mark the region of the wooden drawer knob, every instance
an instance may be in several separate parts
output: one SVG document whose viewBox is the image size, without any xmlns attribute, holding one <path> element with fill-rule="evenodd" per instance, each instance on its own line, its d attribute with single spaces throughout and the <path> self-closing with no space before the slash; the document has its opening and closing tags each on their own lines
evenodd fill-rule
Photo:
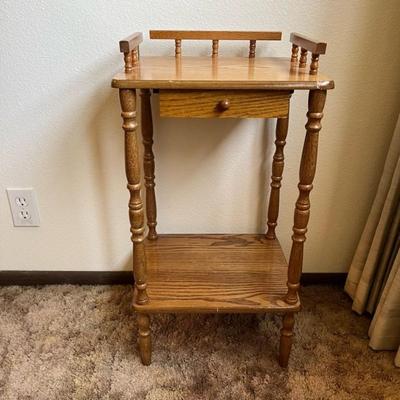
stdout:
<svg viewBox="0 0 400 400">
<path fill-rule="evenodd" d="M 228 110 L 230 106 L 230 103 L 228 99 L 225 99 L 221 100 L 218 104 L 218 108 L 222 111 Z"/>
</svg>

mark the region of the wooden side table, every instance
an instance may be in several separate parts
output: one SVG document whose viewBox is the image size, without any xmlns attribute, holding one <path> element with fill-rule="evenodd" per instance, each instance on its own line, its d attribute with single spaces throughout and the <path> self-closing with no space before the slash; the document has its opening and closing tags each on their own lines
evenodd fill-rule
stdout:
<svg viewBox="0 0 400 400">
<path fill-rule="evenodd" d="M 275 312 L 283 314 L 279 356 L 279 365 L 287 367 L 292 341 L 295 314 L 300 308 L 299 291 L 303 257 L 303 248 L 310 211 L 309 197 L 316 168 L 318 139 L 327 91 L 334 88 L 334 82 L 318 73 L 318 57 L 326 52 L 326 44 L 295 33 L 291 35 L 292 51 L 291 59 L 275 58 L 255 58 L 256 42 L 260 40 L 281 40 L 281 32 L 170 31 L 150 31 L 150 39 L 173 39 L 175 43 L 175 57 L 139 57 L 139 45 L 142 41 L 142 33 L 136 33 L 120 42 L 120 49 L 124 54 L 125 70 L 113 79 L 112 86 L 119 89 L 125 139 L 126 173 L 130 195 L 129 214 L 133 246 L 133 269 L 135 281 L 133 307 L 137 314 L 139 351 L 143 364 L 148 365 L 151 361 L 150 313 L 246 313 Z M 271 186 L 266 234 L 169 234 L 157 235 L 156 208 L 152 119 L 150 97 L 152 91 L 159 93 L 160 117 L 208 118 L 277 118 L 275 149 L 272 164 Z M 295 206 L 291 253 L 288 264 L 275 233 L 279 208 L 279 195 L 284 164 L 284 149 L 288 126 L 290 98 L 294 90 L 309 90 L 306 134 L 300 166 L 299 195 Z M 223 40 L 247 40 L 250 44 L 248 57 L 218 57 L 219 43 Z M 211 40 L 212 50 L 210 57 L 187 57 L 182 55 L 182 40 Z M 141 126 L 144 148 L 143 170 L 147 204 L 144 208 L 141 192 L 141 167 L 137 129 L 137 92 L 141 103 Z M 312 54 L 310 66 L 307 70 L 307 52 Z M 148 231 L 145 235 L 145 210 L 147 219 Z"/>
</svg>

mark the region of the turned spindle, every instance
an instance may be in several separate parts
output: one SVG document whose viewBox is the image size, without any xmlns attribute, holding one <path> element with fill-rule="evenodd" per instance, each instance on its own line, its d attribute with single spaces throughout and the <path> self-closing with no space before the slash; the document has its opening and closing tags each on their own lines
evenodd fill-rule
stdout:
<svg viewBox="0 0 400 400">
<path fill-rule="evenodd" d="M 316 167 L 318 144 L 318 139 L 326 96 L 326 90 L 311 90 L 309 94 L 308 107 L 305 142 L 304 142 L 299 175 L 299 195 L 295 206 L 291 253 L 289 258 L 288 275 L 286 302 L 290 304 L 296 304 L 298 300 L 298 291 L 300 287 L 300 279 L 302 270 L 303 258 L 303 252 L 310 212 L 310 205 L 309 194 L 313 187 L 313 180 L 315 175 Z"/>
<path fill-rule="evenodd" d="M 144 243 L 144 233 L 145 229 L 144 222 L 144 213 L 143 204 L 141 196 L 141 177 L 139 153 L 139 144 L 137 134 L 136 109 L 136 91 L 133 89 L 120 89 L 119 93 L 122 112 L 123 124 L 122 126 L 125 133 L 125 167 L 128 184 L 127 186 L 130 193 L 130 197 L 128 206 L 130 223 L 131 239 L 133 246 L 133 269 L 137 294 L 136 300 L 138 304 L 144 304 L 148 302 L 146 276 L 146 263 Z"/>
<path fill-rule="evenodd" d="M 276 149 L 273 158 L 271 182 L 271 189 L 268 210 L 268 230 L 266 234 L 266 238 L 271 240 L 276 238 L 275 230 L 277 225 L 277 220 L 279 212 L 280 190 L 282 177 L 284 166 L 284 147 L 286 143 L 286 138 L 288 130 L 288 117 L 284 118 L 278 118 L 276 128 L 276 138 L 275 143 Z"/>
<path fill-rule="evenodd" d="M 318 73 L 319 55 L 320 54 L 314 54 L 313 52 L 312 56 L 312 60 L 310 66 L 310 72 L 308 72 L 312 75 L 314 75 Z"/>
<path fill-rule="evenodd" d="M 147 224 L 149 229 L 147 237 L 151 240 L 157 239 L 156 224 L 157 226 L 156 217 L 157 213 L 156 210 L 155 185 L 155 171 L 154 154 L 152 149 L 153 143 L 153 128 L 151 106 L 150 98 L 151 94 L 149 89 L 143 89 L 140 91 L 141 105 L 141 112 L 142 136 L 144 148 L 143 162 L 144 166 L 144 176 L 146 191 L 146 210 Z"/>
<path fill-rule="evenodd" d="M 139 54 L 138 47 L 137 47 L 132 50 L 132 58 L 134 66 L 138 61 L 139 59 Z"/>
<path fill-rule="evenodd" d="M 298 56 L 299 46 L 298 46 L 295 44 L 293 44 L 292 47 L 291 62 L 293 63 L 297 63 L 298 59 Z"/>
<path fill-rule="evenodd" d="M 249 53 L 249 58 L 253 58 L 255 57 L 256 45 L 256 40 L 250 40 Z"/>
<path fill-rule="evenodd" d="M 218 56 L 219 40 L 212 40 L 212 57 L 216 57 Z"/>
<path fill-rule="evenodd" d="M 131 72 L 133 69 L 133 61 L 132 52 L 130 51 L 124 53 L 124 57 L 125 71 L 127 73 Z"/>
<path fill-rule="evenodd" d="M 288 366 L 289 358 L 292 345 L 293 337 L 293 331 L 295 320 L 294 313 L 286 313 L 283 318 L 283 325 L 281 331 L 280 343 L 279 352 L 279 362 L 280 366 L 284 368 Z"/>
<path fill-rule="evenodd" d="M 301 48 L 301 52 L 299 64 L 299 68 L 305 68 L 307 63 L 307 55 L 308 51 L 305 48 Z"/>
<path fill-rule="evenodd" d="M 181 39 L 175 39 L 175 55 L 176 57 L 180 57 L 181 55 Z"/>
</svg>

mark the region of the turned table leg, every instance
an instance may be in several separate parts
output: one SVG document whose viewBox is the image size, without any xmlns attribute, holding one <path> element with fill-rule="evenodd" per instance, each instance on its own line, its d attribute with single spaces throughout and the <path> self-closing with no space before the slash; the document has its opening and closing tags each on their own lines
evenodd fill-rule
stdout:
<svg viewBox="0 0 400 400">
<path fill-rule="evenodd" d="M 155 183 L 155 171 L 154 156 L 152 148 L 153 142 L 153 128 L 151 107 L 150 98 L 151 93 L 149 89 L 143 89 L 140 91 L 141 103 L 141 114 L 142 134 L 144 149 L 144 175 L 146 191 L 146 209 L 147 223 L 149 230 L 147 238 L 153 240 L 157 239 L 156 225 L 157 225 L 156 219 L 157 211 L 156 213 Z"/>
<path fill-rule="evenodd" d="M 271 189 L 268 210 L 268 230 L 266 234 L 266 239 L 276 239 L 275 230 L 277 224 L 277 220 L 279 212 L 279 202 L 281 183 L 284 165 L 284 147 L 286 143 L 286 138 L 288 130 L 288 116 L 285 118 L 278 118 L 276 128 L 276 138 L 275 142 L 276 148 L 273 158 L 271 182 Z"/>
<path fill-rule="evenodd" d="M 288 292 L 286 298 L 286 302 L 290 304 L 295 304 L 298 300 L 298 292 L 300 285 L 300 279 L 302 270 L 303 258 L 303 249 L 306 238 L 307 227 L 310 213 L 310 205 L 309 194 L 313 187 L 312 183 L 315 175 L 316 167 L 318 143 L 318 139 L 326 96 L 326 90 L 312 90 L 309 94 L 308 108 L 306 130 L 306 136 L 301 159 L 298 189 L 299 187 L 299 195 L 295 206 L 291 253 L 290 254 L 288 270 Z"/>
<path fill-rule="evenodd" d="M 318 143 L 318 139 L 326 96 L 326 90 L 312 90 L 309 94 L 306 130 L 306 136 L 303 148 L 299 176 L 299 195 L 295 206 L 292 245 L 289 261 L 288 270 L 288 290 L 285 300 L 288 304 L 296 304 L 298 301 L 298 293 L 300 286 L 300 282 L 303 260 L 303 249 L 306 238 L 307 227 L 310 213 L 310 205 L 309 194 L 313 187 L 312 183 L 315 175 L 316 167 Z M 293 333 L 294 319 L 294 313 L 289 313 L 284 316 L 281 334 L 280 351 L 279 361 L 281 366 L 287 366 L 291 347 Z"/>
<path fill-rule="evenodd" d="M 139 351 L 142 363 L 145 365 L 150 365 L 151 361 L 151 339 L 150 322 L 150 318 L 148 314 L 138 313 L 137 315 L 138 329 L 138 333 Z"/>
<path fill-rule="evenodd" d="M 141 196 L 141 175 L 139 155 L 139 144 L 137 134 L 136 109 L 136 91 L 132 89 L 120 89 L 120 100 L 122 112 L 121 115 L 123 119 L 123 129 L 125 133 L 125 167 L 128 184 L 127 186 L 130 193 L 129 206 L 129 213 L 131 237 L 133 245 L 133 270 L 135 282 L 135 300 L 137 304 L 145 304 L 149 301 L 146 289 L 147 285 L 146 280 L 146 264 L 144 240 L 144 233 L 145 229 L 143 204 Z M 147 337 L 150 333 L 149 328 L 149 320 L 145 322 L 143 317 L 138 314 L 139 334 L 139 341 L 140 353 L 150 353 L 150 340 L 149 336 L 146 340 L 141 339 L 140 332 L 148 332 Z M 146 357 L 143 362 L 150 360 L 150 357 Z"/>
<path fill-rule="evenodd" d="M 281 367 L 287 367 L 289 359 L 292 344 L 293 336 L 293 331 L 295 319 L 294 318 L 294 313 L 286 313 L 283 318 L 283 326 L 281 330 L 280 346 L 279 351 L 279 363 Z"/>
</svg>

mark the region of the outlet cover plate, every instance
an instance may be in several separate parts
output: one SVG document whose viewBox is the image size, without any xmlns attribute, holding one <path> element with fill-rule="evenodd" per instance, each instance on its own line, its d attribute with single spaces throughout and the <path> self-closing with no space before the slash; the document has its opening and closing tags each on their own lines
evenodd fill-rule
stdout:
<svg viewBox="0 0 400 400">
<path fill-rule="evenodd" d="M 7 188 L 7 193 L 14 226 L 17 227 L 36 227 L 40 226 L 40 222 L 37 199 L 35 192 L 33 188 Z"/>
</svg>

